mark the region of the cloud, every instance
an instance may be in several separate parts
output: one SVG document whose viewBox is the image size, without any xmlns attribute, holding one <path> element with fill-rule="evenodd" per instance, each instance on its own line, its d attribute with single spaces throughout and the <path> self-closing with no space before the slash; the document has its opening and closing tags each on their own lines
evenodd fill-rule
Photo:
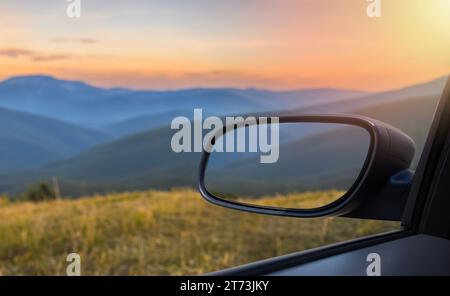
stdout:
<svg viewBox="0 0 450 296">
<path fill-rule="evenodd" d="M 50 54 L 48 55 L 34 55 L 31 57 L 33 61 L 51 61 L 62 60 L 71 58 L 71 56 L 66 54 Z"/>
<path fill-rule="evenodd" d="M 31 56 L 33 55 L 33 51 L 28 50 L 24 49 L 19 49 L 11 48 L 9 49 L 0 49 L 0 56 L 3 56 L 11 58 L 15 58 L 25 56 Z"/>
<path fill-rule="evenodd" d="M 86 45 L 99 43 L 99 41 L 98 39 L 82 37 L 80 38 L 69 38 L 62 37 L 58 38 L 54 38 L 50 40 L 53 42 L 58 43 L 71 43 L 84 44 Z"/>
<path fill-rule="evenodd" d="M 13 48 L 10 48 L 6 49 L 0 49 L 0 56 L 3 56 L 9 58 L 21 58 L 23 57 L 31 59 L 33 61 L 38 61 L 36 62 L 45 61 L 53 61 L 66 59 L 71 58 L 71 56 L 66 54 L 46 54 L 26 49 Z"/>
</svg>

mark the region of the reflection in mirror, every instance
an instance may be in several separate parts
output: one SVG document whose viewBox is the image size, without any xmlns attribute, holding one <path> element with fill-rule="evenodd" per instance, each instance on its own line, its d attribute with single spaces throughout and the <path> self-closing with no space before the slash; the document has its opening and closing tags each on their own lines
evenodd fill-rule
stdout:
<svg viewBox="0 0 450 296">
<path fill-rule="evenodd" d="M 365 163 L 371 142 L 370 134 L 363 127 L 332 123 L 281 123 L 275 129 L 265 125 L 256 126 L 259 132 L 255 133 L 254 126 L 246 126 L 228 132 L 216 141 L 216 145 L 234 146 L 234 153 L 229 149 L 219 152 L 224 149 L 212 149 L 207 165 L 204 182 L 209 193 L 217 197 L 230 201 L 247 204 L 280 208 L 301 209 L 311 209 L 321 207 L 331 203 L 341 197 L 350 189 L 357 179 Z M 269 153 L 277 156 L 277 161 L 270 163 L 261 163 L 261 156 Z M 239 144 L 241 149 L 245 146 L 244 152 L 236 152 Z M 279 139 L 272 137 L 271 133 L 279 135 Z M 253 135 L 257 135 L 260 139 L 255 139 Z M 261 137 L 262 133 L 266 133 L 265 137 Z M 267 147 L 271 148 L 268 153 Z"/>
</svg>

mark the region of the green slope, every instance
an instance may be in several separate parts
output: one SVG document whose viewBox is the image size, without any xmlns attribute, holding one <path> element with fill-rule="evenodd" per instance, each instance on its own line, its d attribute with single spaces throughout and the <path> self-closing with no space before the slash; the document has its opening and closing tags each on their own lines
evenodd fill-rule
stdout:
<svg viewBox="0 0 450 296">
<path fill-rule="evenodd" d="M 0 172 L 4 173 L 37 167 L 55 160 L 69 157 L 79 153 L 102 142 L 106 141 L 109 137 L 107 134 L 80 127 L 60 121 L 50 119 L 40 116 L 23 113 L 0 108 Z"/>
<path fill-rule="evenodd" d="M 63 194 L 75 196 L 91 192 L 108 192 L 118 190 L 153 188 L 170 188 L 174 186 L 194 186 L 196 179 L 196 168 L 198 164 L 200 153 L 187 153 L 179 154 L 172 152 L 170 145 L 171 135 L 173 131 L 168 128 L 161 128 L 153 131 L 138 134 L 97 146 L 86 152 L 72 158 L 56 162 L 33 173 L 21 174 L 13 176 L 4 176 L 0 181 L 0 192 L 5 190 L 14 194 L 23 190 L 25 184 L 34 182 L 38 180 L 47 180 L 53 176 L 58 176 L 61 183 Z"/>
</svg>

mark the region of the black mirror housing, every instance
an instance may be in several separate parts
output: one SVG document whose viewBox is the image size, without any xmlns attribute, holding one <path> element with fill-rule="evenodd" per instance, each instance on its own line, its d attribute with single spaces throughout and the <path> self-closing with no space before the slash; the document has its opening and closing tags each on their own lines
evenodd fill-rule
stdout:
<svg viewBox="0 0 450 296">
<path fill-rule="evenodd" d="M 344 124 L 362 127 L 370 134 L 371 141 L 367 158 L 357 179 L 347 193 L 337 200 L 325 206 L 314 209 L 284 209 L 270 208 L 253 205 L 249 205 L 225 200 L 208 192 L 204 182 L 206 169 L 210 153 L 204 149 L 200 165 L 199 191 L 206 200 L 216 205 L 255 213 L 284 216 L 310 218 L 314 217 L 337 216 L 372 219 L 389 220 L 400 220 L 406 200 L 406 195 L 409 190 L 412 172 L 408 171 L 415 152 L 415 143 L 410 137 L 395 127 L 377 120 L 361 116 L 349 115 L 328 115 L 283 116 L 279 118 L 279 123 L 329 123 Z"/>
</svg>

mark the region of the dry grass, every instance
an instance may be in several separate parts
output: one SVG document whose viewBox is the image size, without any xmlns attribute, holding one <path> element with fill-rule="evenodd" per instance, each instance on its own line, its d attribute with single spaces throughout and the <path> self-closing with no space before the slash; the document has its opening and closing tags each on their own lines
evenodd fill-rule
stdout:
<svg viewBox="0 0 450 296">
<path fill-rule="evenodd" d="M 185 189 L 164 192 L 160 191 L 133 192 L 91 197 L 74 200 L 61 200 L 38 203 L 7 203 L 4 199 L 0 204 L 0 275 L 65 275 L 66 255 L 72 252 L 80 253 L 82 260 L 82 275 L 172 275 L 199 274 L 266 258 L 393 229 L 398 225 L 393 223 L 336 218 L 318 219 L 302 219 L 274 217 L 244 213 L 217 207 L 204 202 L 196 191 Z M 300 199 L 304 201 L 333 197 L 337 192 L 301 194 Z M 282 200 L 299 199 L 297 195 L 274 198 Z"/>
</svg>

